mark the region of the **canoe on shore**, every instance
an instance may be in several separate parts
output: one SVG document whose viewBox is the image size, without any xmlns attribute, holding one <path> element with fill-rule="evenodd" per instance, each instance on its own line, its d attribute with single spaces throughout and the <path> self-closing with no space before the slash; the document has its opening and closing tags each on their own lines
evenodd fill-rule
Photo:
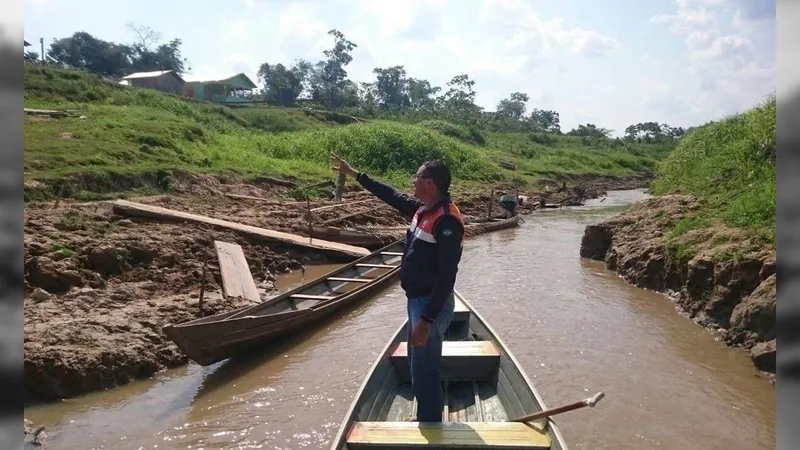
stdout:
<svg viewBox="0 0 800 450">
<path fill-rule="evenodd" d="M 311 237 L 354 246 L 373 248 L 381 246 L 404 237 L 407 227 L 398 227 L 366 229 L 351 229 L 323 226 L 312 226 Z M 503 229 L 519 226 L 522 221 L 521 216 L 515 216 L 507 219 L 497 218 L 471 220 L 465 226 L 467 236 L 469 237 Z"/>
<path fill-rule="evenodd" d="M 408 417 L 416 414 L 416 402 L 411 391 L 409 363 L 406 344 L 407 321 L 397 330 L 372 367 L 349 409 L 331 446 L 331 450 L 437 448 L 484 449 L 552 449 L 563 450 L 568 447 L 552 418 L 533 423 L 514 422 L 516 418 L 545 409 L 542 399 L 512 354 L 489 325 L 460 294 L 456 291 L 456 307 L 453 319 L 446 333 L 442 354 L 442 372 L 444 384 L 445 404 L 442 423 L 406 422 Z"/>
<path fill-rule="evenodd" d="M 202 365 L 209 365 L 228 358 L 256 346 L 265 344 L 299 331 L 308 329 L 327 316 L 372 294 L 386 285 L 398 275 L 403 249 L 403 241 L 396 241 L 370 254 L 292 290 L 256 305 L 164 327 L 163 331 L 189 358 Z"/>
</svg>

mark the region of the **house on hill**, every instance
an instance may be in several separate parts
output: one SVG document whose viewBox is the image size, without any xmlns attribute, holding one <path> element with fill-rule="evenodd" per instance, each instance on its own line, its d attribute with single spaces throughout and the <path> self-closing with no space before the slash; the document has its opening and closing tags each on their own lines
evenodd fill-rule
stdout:
<svg viewBox="0 0 800 450">
<path fill-rule="evenodd" d="M 227 78 L 215 80 L 188 78 L 185 88 L 185 96 L 194 99 L 226 104 L 240 104 L 253 102 L 253 90 L 258 87 L 245 73 L 240 73 Z"/>
<path fill-rule="evenodd" d="M 148 88 L 178 95 L 184 95 L 185 87 L 186 82 L 179 74 L 172 70 L 165 70 L 163 71 L 144 72 L 132 73 L 122 78 L 121 84 L 137 87 Z"/>
</svg>

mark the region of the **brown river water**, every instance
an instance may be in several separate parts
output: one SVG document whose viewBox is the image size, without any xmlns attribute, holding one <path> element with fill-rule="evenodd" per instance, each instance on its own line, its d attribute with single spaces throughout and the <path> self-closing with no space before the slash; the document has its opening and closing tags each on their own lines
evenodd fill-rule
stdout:
<svg viewBox="0 0 800 450">
<path fill-rule="evenodd" d="M 595 200 L 583 207 L 527 215 L 522 227 L 471 238 L 466 245 L 456 287 L 497 330 L 535 384 L 550 408 L 604 391 L 607 396 L 594 408 L 565 413 L 556 419 L 571 448 L 768 449 L 775 448 L 775 388 L 758 375 L 743 351 L 729 348 L 679 314 L 667 297 L 631 286 L 597 262 L 580 259 L 579 248 L 584 227 L 618 213 L 623 205 L 644 198 L 641 191 L 616 191 L 603 202 Z M 383 292 L 301 336 L 243 359 L 229 360 L 204 368 L 195 364 L 158 374 L 152 379 L 47 406 L 28 407 L 25 418 L 47 427 L 43 441 L 47 449 L 312 449 L 327 448 L 366 373 L 388 339 L 405 318 L 404 296 L 397 282 Z M 282 290 L 302 281 L 298 272 L 279 281 Z M 304 279 L 314 278 L 332 267 L 308 269 Z"/>
</svg>

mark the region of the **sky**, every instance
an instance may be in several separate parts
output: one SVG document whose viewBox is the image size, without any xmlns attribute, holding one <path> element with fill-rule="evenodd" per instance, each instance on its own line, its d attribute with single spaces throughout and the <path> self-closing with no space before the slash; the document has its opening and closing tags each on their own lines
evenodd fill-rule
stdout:
<svg viewBox="0 0 800 450">
<path fill-rule="evenodd" d="M 334 42 L 327 32 L 335 27 L 358 46 L 347 69 L 350 80 L 374 81 L 373 68 L 403 65 L 411 77 L 426 79 L 443 88 L 453 76 L 466 73 L 475 83 L 476 103 L 491 111 L 514 91 L 530 95 L 529 107 L 558 111 L 563 132 L 589 122 L 622 135 L 627 125 L 650 120 L 686 128 L 747 110 L 775 91 L 775 0 L 501 0 L 193 0 L 93 0 L 26 0 L 16 17 L 24 17 L 24 24 L 7 26 L 8 34 L 26 38 L 39 51 L 39 37 L 47 43 L 80 30 L 114 42 L 131 42 L 135 37 L 125 24 L 145 25 L 161 33 L 164 42 L 176 37 L 183 39 L 183 55 L 188 58 L 192 78 L 222 78 L 244 71 L 258 84 L 256 70 L 263 62 L 292 64 L 299 58 L 318 61 Z"/>
</svg>

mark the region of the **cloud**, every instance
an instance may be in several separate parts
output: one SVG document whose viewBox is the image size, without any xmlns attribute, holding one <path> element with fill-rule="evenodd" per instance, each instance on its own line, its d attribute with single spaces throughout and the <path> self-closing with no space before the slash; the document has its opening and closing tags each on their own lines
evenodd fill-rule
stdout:
<svg viewBox="0 0 800 450">
<path fill-rule="evenodd" d="M 650 23 L 654 25 L 669 24 L 670 32 L 684 39 L 686 51 L 685 72 L 697 80 L 698 91 L 669 92 L 674 104 L 665 103 L 666 93 L 653 91 L 647 99 L 648 105 L 667 110 L 684 104 L 694 110 L 704 110 L 718 112 L 722 114 L 747 108 L 769 93 L 775 77 L 774 50 L 770 50 L 774 37 L 774 21 L 769 20 L 769 7 L 760 0 L 676 0 L 677 10 L 673 13 L 662 13 L 651 17 Z M 732 12 L 733 16 L 730 21 L 722 19 Z M 747 26 L 736 26 L 737 22 Z"/>
<path fill-rule="evenodd" d="M 562 18 L 558 17 L 546 21 L 530 5 L 519 0 L 484 0 L 479 20 L 483 22 L 500 24 L 505 27 L 515 30 L 515 34 L 505 42 L 507 50 L 519 50 L 532 49 L 537 58 L 554 56 L 563 52 L 575 56 L 601 56 L 620 47 L 620 42 L 615 38 L 597 31 L 576 27 L 567 27 Z"/>
</svg>

